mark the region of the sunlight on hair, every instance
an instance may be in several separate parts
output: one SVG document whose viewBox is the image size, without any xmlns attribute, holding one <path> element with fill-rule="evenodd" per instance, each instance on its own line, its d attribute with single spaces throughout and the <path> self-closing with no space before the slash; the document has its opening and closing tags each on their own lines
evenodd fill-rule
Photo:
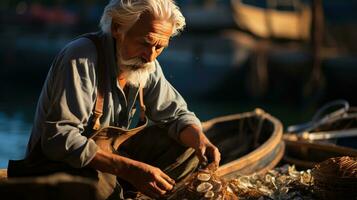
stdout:
<svg viewBox="0 0 357 200">
<path fill-rule="evenodd" d="M 173 27 L 174 25 L 172 36 L 176 35 L 185 28 L 185 19 L 180 10 L 173 0 L 112 0 L 105 8 L 102 16 L 100 22 L 100 26 L 103 32 L 110 33 L 111 29 L 111 26 L 113 22 L 117 23 L 121 28 L 121 32 L 127 31 L 140 17 L 144 12 L 148 12 L 152 14 L 156 19 L 164 20 L 168 20 L 173 23 Z"/>
</svg>

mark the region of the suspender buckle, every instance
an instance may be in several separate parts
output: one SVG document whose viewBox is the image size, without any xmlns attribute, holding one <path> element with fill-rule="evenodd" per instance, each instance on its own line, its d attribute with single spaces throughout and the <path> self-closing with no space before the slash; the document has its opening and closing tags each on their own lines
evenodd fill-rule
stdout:
<svg viewBox="0 0 357 200">
<path fill-rule="evenodd" d="M 102 115 L 102 113 L 94 111 L 94 115 L 93 113 L 94 117 L 93 120 L 94 124 L 93 126 L 93 130 L 99 130 L 101 126 L 100 123 L 100 118 Z"/>
</svg>

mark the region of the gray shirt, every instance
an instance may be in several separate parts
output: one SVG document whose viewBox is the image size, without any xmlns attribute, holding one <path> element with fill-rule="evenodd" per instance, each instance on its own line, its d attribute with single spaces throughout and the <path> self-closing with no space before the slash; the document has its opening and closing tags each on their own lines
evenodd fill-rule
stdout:
<svg viewBox="0 0 357 200">
<path fill-rule="evenodd" d="M 38 103 L 33 127 L 27 150 L 27 155 L 40 153 L 34 151 L 36 145 L 41 145 L 42 152 L 49 160 L 61 161 L 77 168 L 86 166 L 93 158 L 98 148 L 96 144 L 92 139 L 88 139 L 85 134 L 91 119 L 97 93 L 98 79 L 97 66 L 97 54 L 95 45 L 88 38 L 78 38 L 67 45 L 56 57 L 49 72 L 42 90 Z M 160 65 L 156 59 L 156 70 L 151 74 L 144 88 L 144 102 L 147 108 L 146 114 L 153 123 L 168 125 L 168 134 L 173 138 L 179 141 L 179 133 L 185 127 L 192 124 L 201 126 L 200 122 L 194 114 L 187 109 L 186 103 L 179 93 L 175 90 L 165 78 Z M 114 126 L 128 128 L 134 113 L 133 109 L 138 92 L 138 88 L 130 86 L 127 98 L 116 80 L 118 73 L 115 57 L 114 42 L 110 34 L 105 34 L 100 38 L 103 45 L 104 58 L 110 69 L 110 81 L 108 81 L 110 91 L 106 94 L 101 122 L 101 126 Z"/>
</svg>

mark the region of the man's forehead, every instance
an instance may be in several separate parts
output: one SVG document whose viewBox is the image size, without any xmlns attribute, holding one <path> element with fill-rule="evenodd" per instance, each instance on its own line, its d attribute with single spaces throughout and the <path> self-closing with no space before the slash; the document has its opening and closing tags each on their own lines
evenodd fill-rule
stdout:
<svg viewBox="0 0 357 200">
<path fill-rule="evenodd" d="M 144 39 L 146 42 L 151 43 L 156 43 L 162 46 L 168 46 L 169 42 L 169 39 L 171 38 L 162 35 L 150 32 L 150 33 L 145 36 Z"/>
<path fill-rule="evenodd" d="M 159 20 L 153 19 L 151 15 L 149 14 L 144 13 L 128 32 L 130 35 L 138 37 L 145 37 L 148 39 L 152 39 L 152 37 L 156 37 L 157 39 L 164 40 L 169 40 L 173 32 L 173 27 L 172 23 L 168 22 L 169 21 Z"/>
</svg>

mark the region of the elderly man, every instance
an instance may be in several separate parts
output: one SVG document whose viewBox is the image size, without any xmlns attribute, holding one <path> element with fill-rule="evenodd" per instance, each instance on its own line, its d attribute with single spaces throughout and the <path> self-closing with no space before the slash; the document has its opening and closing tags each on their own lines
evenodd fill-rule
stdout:
<svg viewBox="0 0 357 200">
<path fill-rule="evenodd" d="M 170 38 L 184 28 L 185 20 L 177 6 L 170 0 L 112 0 L 105 8 L 100 24 L 102 31 L 88 36 L 79 37 L 67 45 L 59 54 L 54 61 L 47 78 L 40 97 L 25 161 L 9 163 L 9 176 L 43 175 L 59 171 L 96 178 L 101 199 L 116 198 L 123 198 L 120 185 L 132 185 L 139 191 L 156 199 L 172 190 L 175 183 L 194 170 L 198 163 L 197 159 L 212 162 L 218 166 L 220 159 L 220 152 L 206 137 L 202 131 L 200 122 L 193 113 L 188 110 L 184 100 L 165 78 L 160 65 L 156 59 L 169 44 Z M 139 98 L 142 110 L 153 124 L 148 127 L 140 126 L 142 130 L 133 129 L 138 134 L 125 141 L 130 135 L 129 129 L 135 110 L 135 100 Z M 129 136 L 116 144 L 116 140 L 109 146 L 99 142 L 103 132 L 109 142 L 111 138 L 125 134 Z M 119 181 L 113 184 L 113 174 Z"/>
</svg>

